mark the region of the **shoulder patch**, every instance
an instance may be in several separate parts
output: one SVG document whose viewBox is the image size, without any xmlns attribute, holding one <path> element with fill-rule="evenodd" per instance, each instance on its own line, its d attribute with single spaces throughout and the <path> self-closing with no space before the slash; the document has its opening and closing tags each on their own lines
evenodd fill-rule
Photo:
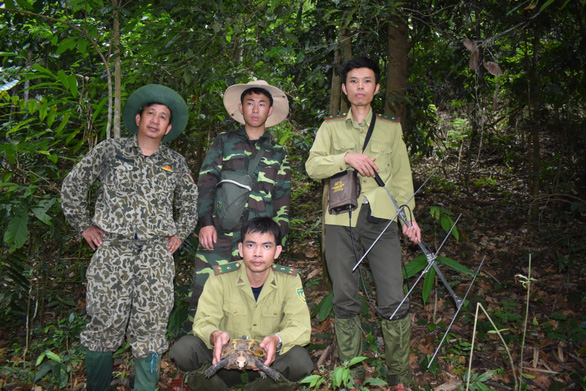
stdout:
<svg viewBox="0 0 586 391">
<path fill-rule="evenodd" d="M 327 116 L 326 115 L 325 120 L 331 120 L 335 119 L 346 118 L 347 114 L 348 113 L 341 113 L 333 116 Z"/>
<path fill-rule="evenodd" d="M 212 267 L 215 275 L 220 275 L 224 274 L 238 270 L 241 266 L 241 262 L 237 261 L 238 262 L 233 262 L 221 265 L 216 265 Z"/>
<path fill-rule="evenodd" d="M 383 120 L 385 120 L 393 122 L 400 122 L 400 117 L 396 117 L 384 115 L 377 114 L 377 117 Z"/>
<path fill-rule="evenodd" d="M 274 264 L 272 266 L 274 271 L 283 273 L 289 275 L 294 276 L 298 275 L 298 268 L 292 268 L 280 265 Z"/>
</svg>

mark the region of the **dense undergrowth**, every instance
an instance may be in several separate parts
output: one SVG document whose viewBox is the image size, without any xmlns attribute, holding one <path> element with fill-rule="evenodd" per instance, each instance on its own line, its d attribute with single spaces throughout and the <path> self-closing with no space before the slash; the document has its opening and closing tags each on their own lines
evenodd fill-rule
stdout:
<svg viewBox="0 0 586 391">
<path fill-rule="evenodd" d="M 582 215 L 566 205 L 545 209 L 535 225 L 528 221 L 525 182 L 509 168 L 496 165 L 484 165 L 472 172 L 470 186 L 464 187 L 459 179 L 455 159 L 415 158 L 413 162 L 415 183 L 420 184 L 435 172 L 418 194 L 415 215 L 424 231 L 423 238 L 434 250 L 444 241 L 449 224 L 461 214 L 457 227 L 458 237 L 451 233 L 438 255 L 473 271 L 485 259 L 482 269 L 434 360 L 430 361 L 456 312 L 456 304 L 438 278 L 431 279 L 431 291 L 426 291 L 423 277 L 413 289 L 411 315 L 413 324 L 411 364 L 418 389 L 456 389 L 465 387 L 470 365 L 470 389 L 539 389 L 544 390 L 581 389 L 586 385 L 584 364 L 586 329 L 583 288 L 586 278 L 584 231 L 586 225 Z M 77 339 L 85 321 L 83 276 L 90 253 L 71 237 L 69 249 L 77 252 L 44 266 L 52 270 L 45 282 L 44 306 L 3 312 L 3 326 L 0 331 L 1 383 L 3 390 L 29 389 L 35 384 L 44 389 L 82 389 L 84 382 L 83 355 Z M 294 170 L 294 212 L 290 245 L 280 262 L 300 269 L 312 315 L 312 342 L 308 347 L 317 368 L 304 387 L 321 390 L 342 389 L 352 384 L 347 367 L 337 361 L 328 283 L 321 259 L 321 222 L 316 212 L 321 206 L 321 184 L 307 179 L 301 170 Z M 384 352 L 377 318 L 369 302 L 375 297 L 366 265 L 362 269 L 368 286 L 363 309 L 364 357 L 362 362 L 367 368 L 370 389 L 383 389 L 385 375 Z M 173 340 L 181 333 L 186 307 L 184 299 L 190 284 L 195 238 L 188 241 L 177 258 L 176 306 L 169 324 L 169 339 Z M 115 354 L 115 383 L 118 389 L 126 389 L 132 385 L 132 359 L 127 345 Z M 463 298 L 473 277 L 449 267 L 449 262 L 440 267 L 455 292 Z M 177 369 L 164 357 L 160 389 L 166 389 Z M 420 256 L 419 248 L 404 242 L 404 260 L 408 267 Z M 31 298 L 40 281 L 31 282 Z M 408 280 L 411 287 L 416 281 L 418 273 Z"/>
</svg>

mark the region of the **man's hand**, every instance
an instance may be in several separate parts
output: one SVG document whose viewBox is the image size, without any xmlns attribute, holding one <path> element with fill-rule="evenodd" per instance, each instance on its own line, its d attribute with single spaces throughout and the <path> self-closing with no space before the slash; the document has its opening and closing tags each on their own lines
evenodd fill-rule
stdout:
<svg viewBox="0 0 586 391">
<path fill-rule="evenodd" d="M 376 175 L 374 174 L 380 171 L 375 163 L 375 159 L 371 158 L 365 154 L 359 153 L 352 153 L 350 152 L 345 155 L 344 161 L 359 172 L 362 176 L 373 177 Z"/>
<path fill-rule="evenodd" d="M 214 250 L 214 245 L 217 241 L 217 233 L 215 227 L 212 225 L 208 226 L 205 226 L 200 229 L 199 234 L 199 241 L 202 246 L 207 250 Z"/>
<path fill-rule="evenodd" d="M 260 347 L 264 349 L 267 355 L 267 360 L 263 363 L 269 367 L 274 361 L 276 357 L 276 348 L 279 342 L 279 338 L 275 335 L 271 335 L 264 338 L 260 343 Z"/>
<path fill-rule="evenodd" d="M 90 246 L 92 250 L 96 250 L 96 248 L 100 246 L 103 242 L 103 238 L 106 234 L 105 231 L 94 225 L 92 225 L 82 232 L 83 237 Z"/>
<path fill-rule="evenodd" d="M 422 241 L 421 240 L 421 233 L 420 228 L 414 219 L 410 224 L 410 225 L 409 229 L 405 224 L 402 224 L 402 231 L 404 235 L 408 237 L 411 241 L 417 244 Z"/>
<path fill-rule="evenodd" d="M 230 336 L 226 332 L 219 330 L 215 330 L 210 336 L 210 342 L 213 346 L 213 355 L 212 364 L 218 363 L 221 359 L 221 355 L 222 349 L 230 340 Z"/>
<path fill-rule="evenodd" d="M 168 243 L 167 247 L 168 249 L 172 254 L 181 246 L 182 242 L 180 238 L 176 235 L 168 237 L 167 236 Z"/>
</svg>

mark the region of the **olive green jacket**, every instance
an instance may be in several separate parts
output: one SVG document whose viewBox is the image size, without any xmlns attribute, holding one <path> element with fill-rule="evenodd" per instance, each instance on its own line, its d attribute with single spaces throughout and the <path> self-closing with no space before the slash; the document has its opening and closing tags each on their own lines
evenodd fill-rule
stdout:
<svg viewBox="0 0 586 391">
<path fill-rule="evenodd" d="M 308 174 L 311 178 L 318 180 L 325 179 L 343 171 L 353 168 L 344 162 L 345 154 L 350 152 L 361 153 L 369 126 L 373 116 L 372 109 L 361 125 L 357 124 L 350 113 L 326 119 L 319 128 L 305 166 Z M 407 202 L 413 195 L 412 173 L 405 144 L 402 137 L 402 129 L 398 118 L 377 115 L 374 130 L 364 153 L 375 159 L 375 163 L 379 169 L 379 174 L 386 187 L 400 206 Z M 371 207 L 373 217 L 391 219 L 395 217 L 396 211 L 385 189 L 379 186 L 373 178 L 364 177 L 359 174 L 361 185 L 361 193 L 358 198 L 358 209 L 352 212 L 352 226 L 355 226 L 360 210 L 364 205 L 362 201 L 366 197 Z M 349 222 L 348 213 L 333 215 L 327 209 L 325 219 L 326 224 L 347 226 Z M 407 204 L 412 211 L 415 207 L 415 203 L 412 198 Z"/>
<path fill-rule="evenodd" d="M 204 341 L 209 349 L 213 348 L 210 342 L 210 336 L 215 330 L 226 331 L 232 339 L 244 336 L 261 341 L 268 335 L 278 334 L 282 340 L 282 348 L 280 353 L 284 353 L 296 345 L 304 346 L 310 342 L 311 330 L 310 316 L 300 277 L 296 273 L 296 269 L 275 265 L 274 264 L 256 302 L 249 282 L 243 262 L 234 262 L 223 265 L 214 266 L 215 274 L 209 278 L 200 297 L 193 326 L 193 333 Z"/>
</svg>

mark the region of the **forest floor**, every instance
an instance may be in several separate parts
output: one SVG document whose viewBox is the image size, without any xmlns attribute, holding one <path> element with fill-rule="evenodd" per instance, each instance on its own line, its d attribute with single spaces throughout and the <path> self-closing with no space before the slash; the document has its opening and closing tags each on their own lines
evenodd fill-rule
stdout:
<svg viewBox="0 0 586 391">
<path fill-rule="evenodd" d="M 428 371 L 427 365 L 456 312 L 455 303 L 437 278 L 428 302 L 422 300 L 422 280 L 415 286 L 411 298 L 412 337 L 411 342 L 411 365 L 418 389 L 455 391 L 461 385 L 471 357 L 476 389 L 515 389 L 515 379 L 523 378 L 523 389 L 547 390 L 584 389 L 586 376 L 586 310 L 585 306 L 586 266 L 584 262 L 586 222 L 584 216 L 563 208 L 556 209 L 554 214 L 544 205 L 538 223 L 529 224 L 526 181 L 509 170 L 490 168 L 471 172 L 466 190 L 458 183 L 463 183 L 454 169 L 450 172 L 432 158 L 414 163 L 415 187 L 419 186 L 435 168 L 440 167 L 417 195 L 416 217 L 423 230 L 423 239 L 434 250 L 444 241 L 445 232 L 428 211 L 434 205 L 461 216 L 458 225 L 459 241 L 448 237 L 439 255 L 450 258 L 475 271 L 484 258 L 484 264 L 476 281 L 471 285 L 472 278 L 441 265 L 441 269 L 455 292 L 462 298 L 470 286 L 470 292 L 435 360 Z M 330 291 L 320 256 L 320 228 L 315 211 L 320 209 L 321 195 L 319 183 L 294 183 L 312 188 L 294 201 L 297 222 L 292 224 L 297 239 L 281 257 L 278 263 L 298 268 L 304 282 L 307 301 L 312 311 Z M 312 319 L 312 341 L 308 349 L 318 369 L 316 373 L 327 381 L 318 390 L 333 389 L 331 374 L 338 365 L 331 315 L 320 321 L 316 314 Z M 384 350 L 377 318 L 372 308 L 366 307 L 363 322 L 367 376 L 380 376 Z M 118 390 L 131 389 L 132 361 L 128 348 L 115 362 L 115 383 Z M 165 354 L 159 387 L 166 391 L 178 371 Z M 73 364 L 68 390 L 82 390 L 85 382 L 83 363 Z M 190 285 L 192 266 L 177 264 L 177 284 Z M 419 248 L 402 240 L 405 263 L 421 254 Z M 8 331 L 0 334 L 1 347 L 9 346 Z M 507 346 L 493 330 L 490 320 L 494 322 Z M 0 382 L 3 390 L 17 390 L 8 383 Z M 83 303 L 83 287 L 78 286 L 79 302 Z M 477 338 L 472 352 L 473 334 Z M 414 285 L 417 275 L 408 281 Z M 529 298 L 527 284 L 530 275 Z"/>
</svg>

